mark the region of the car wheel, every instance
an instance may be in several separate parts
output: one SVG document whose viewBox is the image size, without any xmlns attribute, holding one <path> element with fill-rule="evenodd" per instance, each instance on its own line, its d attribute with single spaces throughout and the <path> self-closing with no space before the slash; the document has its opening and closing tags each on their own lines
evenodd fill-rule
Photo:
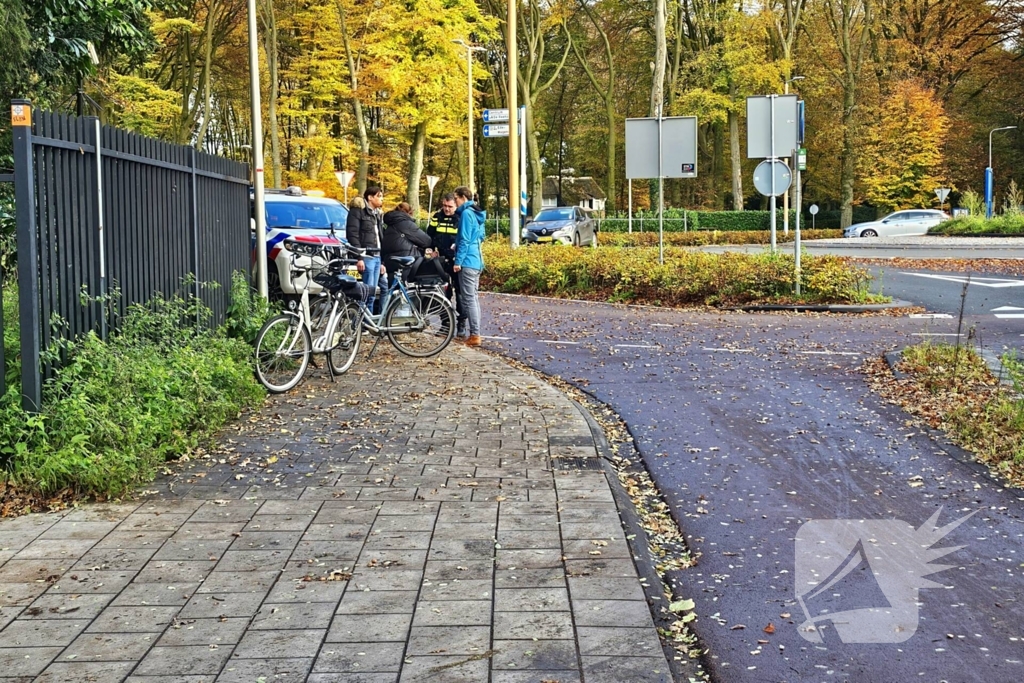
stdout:
<svg viewBox="0 0 1024 683">
<path fill-rule="evenodd" d="M 861 237 L 877 237 L 878 235 L 877 231 L 870 229 L 864 229 L 860 234 Z"/>
<path fill-rule="evenodd" d="M 591 246 L 592 248 L 596 248 L 598 245 L 598 234 L 595 230 L 592 235 Z"/>
<path fill-rule="evenodd" d="M 574 247 L 579 247 L 580 245 L 580 237 L 578 232 L 574 232 L 572 240 L 572 243 Z"/>
<path fill-rule="evenodd" d="M 283 293 L 276 262 L 268 262 L 267 271 L 268 297 L 269 301 L 279 301 L 283 299 Z"/>
</svg>

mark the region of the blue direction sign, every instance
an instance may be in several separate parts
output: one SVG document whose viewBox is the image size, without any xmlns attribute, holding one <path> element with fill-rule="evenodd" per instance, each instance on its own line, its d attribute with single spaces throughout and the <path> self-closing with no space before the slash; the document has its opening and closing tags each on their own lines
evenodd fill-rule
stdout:
<svg viewBox="0 0 1024 683">
<path fill-rule="evenodd" d="M 510 130 L 509 124 L 483 124 L 483 135 L 485 138 L 496 137 L 508 137 Z"/>
<path fill-rule="evenodd" d="M 482 118 L 485 123 L 506 122 L 510 121 L 509 110 L 507 109 L 484 109 Z"/>
</svg>

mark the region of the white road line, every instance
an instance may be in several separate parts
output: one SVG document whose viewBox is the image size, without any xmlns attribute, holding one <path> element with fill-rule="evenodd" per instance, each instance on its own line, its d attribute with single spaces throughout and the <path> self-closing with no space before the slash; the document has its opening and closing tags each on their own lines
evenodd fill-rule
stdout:
<svg viewBox="0 0 1024 683">
<path fill-rule="evenodd" d="M 912 336 L 954 336 L 952 337 L 961 336 L 965 336 L 960 333 L 937 333 L 925 332 L 923 333 L 912 333 Z"/>
<path fill-rule="evenodd" d="M 819 355 L 835 355 L 854 356 L 858 356 L 861 354 L 857 352 L 849 352 L 827 351 L 809 351 L 799 351 L 798 353 L 802 354 Z"/>
<path fill-rule="evenodd" d="M 614 347 L 619 348 L 640 348 L 651 349 L 660 348 L 659 346 L 655 345 L 629 344 L 615 344 Z"/>
<path fill-rule="evenodd" d="M 1011 306 L 1002 306 L 991 310 L 994 314 L 996 312 L 1007 311 L 1024 311 L 1024 308 Z"/>
<path fill-rule="evenodd" d="M 957 276 L 947 276 L 943 275 L 920 273 L 904 272 L 900 274 L 948 281 L 960 284 L 969 282 L 969 284 L 994 288 L 1020 287 L 1024 286 L 1024 281 L 993 278 Z"/>
<path fill-rule="evenodd" d="M 926 313 L 922 314 L 910 314 L 909 317 L 916 319 L 950 319 L 953 317 L 951 314 L 937 313 Z"/>
<path fill-rule="evenodd" d="M 673 328 L 677 326 L 673 324 L 657 323 L 651 323 L 650 326 L 653 327 L 660 327 Z"/>
<path fill-rule="evenodd" d="M 741 353 L 752 353 L 755 351 L 752 349 L 736 349 L 726 348 L 706 347 L 702 347 L 703 351 L 715 352 L 722 351 L 720 352 Z"/>
<path fill-rule="evenodd" d="M 1024 314 L 1020 313 L 1005 313 L 1001 314 L 997 313 L 994 317 L 1001 319 L 1024 319 Z"/>
<path fill-rule="evenodd" d="M 482 334 L 482 338 L 485 339 L 501 341 L 509 341 L 512 339 L 511 338 L 499 336 L 483 336 Z"/>
<path fill-rule="evenodd" d="M 538 340 L 538 343 L 550 344 L 559 345 L 578 345 L 582 342 L 573 341 L 553 340 Z"/>
</svg>

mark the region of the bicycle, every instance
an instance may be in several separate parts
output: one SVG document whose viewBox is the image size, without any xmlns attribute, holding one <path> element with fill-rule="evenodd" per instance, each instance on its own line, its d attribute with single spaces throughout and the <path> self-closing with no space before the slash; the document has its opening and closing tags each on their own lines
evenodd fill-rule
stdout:
<svg viewBox="0 0 1024 683">
<path fill-rule="evenodd" d="M 293 251 L 292 278 L 304 280 L 299 300 L 291 302 L 292 308 L 268 320 L 258 333 L 255 346 L 257 378 L 270 393 L 282 393 L 295 387 L 302 379 L 314 354 L 324 354 L 331 379 L 347 371 L 353 363 L 360 347 L 362 331 L 362 314 L 356 300 L 363 300 L 369 291 L 367 287 L 342 271 L 346 264 L 342 259 L 331 259 L 330 249 L 319 245 L 299 244 L 288 247 Z M 310 303 L 309 290 L 312 282 L 323 288 L 315 300 Z M 300 255 L 309 256 L 309 263 L 298 265 Z"/>
<path fill-rule="evenodd" d="M 412 257 L 391 257 L 391 261 L 399 265 L 400 272 L 383 295 L 380 314 L 374 315 L 362 300 L 358 304 L 362 317 L 362 331 L 378 337 L 368 356 L 372 356 L 381 338 L 385 335 L 396 349 L 407 356 L 420 358 L 433 357 L 445 349 L 454 337 L 456 316 L 454 309 L 438 283 L 418 283 L 414 280 L 410 281 L 409 272 L 416 260 Z M 350 248 L 357 256 L 372 253 L 377 250 L 355 250 Z"/>
</svg>

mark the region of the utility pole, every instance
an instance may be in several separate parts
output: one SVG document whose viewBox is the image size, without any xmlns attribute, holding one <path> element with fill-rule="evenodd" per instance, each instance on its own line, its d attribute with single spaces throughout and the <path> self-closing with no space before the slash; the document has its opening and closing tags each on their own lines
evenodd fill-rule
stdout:
<svg viewBox="0 0 1024 683">
<path fill-rule="evenodd" d="M 266 236 L 266 223 L 264 201 L 264 161 L 260 90 L 260 75 L 258 59 L 258 42 L 255 0 L 248 0 L 248 32 L 251 102 L 251 116 L 254 192 L 254 217 L 255 223 L 257 282 L 259 296 L 268 299 L 268 262 Z"/>
</svg>

